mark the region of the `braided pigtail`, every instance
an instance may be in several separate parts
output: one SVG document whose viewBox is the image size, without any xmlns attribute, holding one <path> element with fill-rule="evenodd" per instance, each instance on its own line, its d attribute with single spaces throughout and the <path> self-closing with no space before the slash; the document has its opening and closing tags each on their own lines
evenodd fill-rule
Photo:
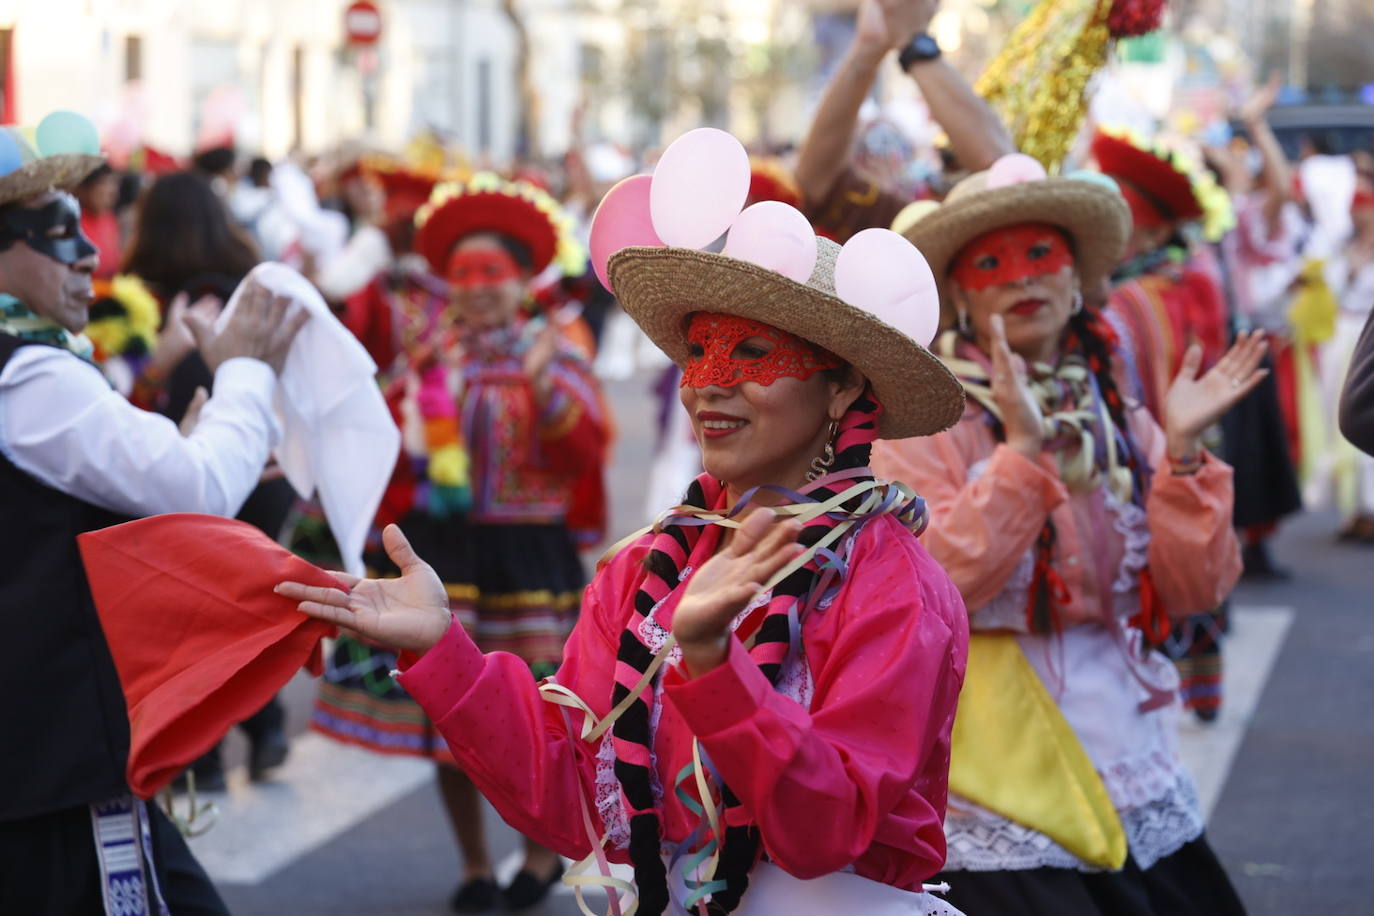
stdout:
<svg viewBox="0 0 1374 916">
<path fill-rule="evenodd" d="M 1119 339 L 1111 326 L 1097 310 L 1085 308 L 1072 316 L 1069 324 L 1070 344 L 1081 349 L 1093 374 L 1112 420 L 1119 433 L 1127 466 L 1131 473 L 1133 484 L 1133 501 L 1143 504 L 1150 468 L 1140 453 L 1130 429 L 1125 400 L 1117 381 L 1114 365 L 1119 353 Z"/>
</svg>

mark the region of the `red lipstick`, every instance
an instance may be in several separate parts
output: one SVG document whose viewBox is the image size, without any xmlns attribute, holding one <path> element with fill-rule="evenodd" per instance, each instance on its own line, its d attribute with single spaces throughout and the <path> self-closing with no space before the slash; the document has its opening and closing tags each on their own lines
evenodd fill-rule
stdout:
<svg viewBox="0 0 1374 916">
<path fill-rule="evenodd" d="M 1023 317 L 1033 315 L 1046 305 L 1046 301 L 1042 299 L 1028 298 L 1020 300 L 1011 306 L 1008 312 L 1015 315 Z"/>
</svg>

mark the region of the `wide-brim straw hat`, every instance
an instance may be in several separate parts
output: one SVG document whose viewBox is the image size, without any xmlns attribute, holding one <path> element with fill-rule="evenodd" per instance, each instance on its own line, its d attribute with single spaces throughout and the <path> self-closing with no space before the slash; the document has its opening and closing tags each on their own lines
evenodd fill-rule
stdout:
<svg viewBox="0 0 1374 916">
<path fill-rule="evenodd" d="M 805 285 L 753 263 L 694 249 L 667 247 L 628 247 L 610 257 L 610 280 L 623 308 L 665 354 L 681 368 L 687 366 L 689 355 L 686 333 L 690 315 L 697 312 L 726 313 L 767 323 L 834 353 L 865 376 L 884 409 L 879 424 L 880 438 L 897 439 L 935 434 L 956 424 L 964 412 L 965 396 L 959 381 L 941 362 L 913 338 L 865 310 L 844 302 L 835 294 L 834 271 L 840 247 L 829 239 L 817 238 L 818 263 Z"/>
<path fill-rule="evenodd" d="M 977 173 L 958 183 L 942 204 L 902 232 L 924 254 L 941 289 L 942 326 L 953 326 L 955 317 L 947 276 L 951 262 L 968 243 L 993 230 L 1028 223 L 1046 223 L 1066 230 L 1073 242 L 1076 270 L 1085 289 L 1092 289 L 1109 276 L 1118 263 L 1131 233 L 1130 209 L 1118 192 L 1107 185 L 1077 178 L 1046 178 L 991 189 L 987 187 L 987 172 Z"/>
<path fill-rule="evenodd" d="M 53 190 L 68 190 L 79 184 L 104 163 L 104 159 L 98 156 L 74 153 L 53 155 L 34 159 L 0 178 L 0 206 L 16 203 Z"/>
</svg>

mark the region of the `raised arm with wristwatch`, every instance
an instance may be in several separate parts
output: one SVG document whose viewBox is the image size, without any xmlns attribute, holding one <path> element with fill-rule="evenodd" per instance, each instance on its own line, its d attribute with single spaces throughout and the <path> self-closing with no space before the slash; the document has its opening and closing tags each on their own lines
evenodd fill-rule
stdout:
<svg viewBox="0 0 1374 916">
<path fill-rule="evenodd" d="M 943 57 L 940 47 L 928 30 L 939 4 L 934 0 L 862 0 L 854 41 L 828 84 L 799 155 L 795 173 L 811 220 L 843 241 L 850 234 L 874 226 L 886 228 L 899 211 L 912 200 L 891 193 L 850 167 L 861 107 L 872 90 L 886 56 L 896 50 L 898 66 L 916 82 L 934 120 L 948 136 L 950 148 L 963 168 L 979 171 L 1013 149 L 1010 137 L 997 115 L 973 90 L 968 81 Z"/>
</svg>

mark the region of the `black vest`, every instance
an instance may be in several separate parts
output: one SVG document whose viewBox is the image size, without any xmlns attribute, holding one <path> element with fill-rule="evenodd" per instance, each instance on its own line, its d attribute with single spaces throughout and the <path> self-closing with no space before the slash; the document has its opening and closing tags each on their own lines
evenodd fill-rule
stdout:
<svg viewBox="0 0 1374 916">
<path fill-rule="evenodd" d="M 127 712 L 118 678 L 93 602 L 77 546 L 77 534 L 125 521 L 119 516 L 48 487 L 18 468 L 0 451 L 0 619 L 5 635 L 4 660 L 0 662 L 0 821 L 30 817 L 113 797 L 128 791 L 125 774 L 129 745 Z M 0 333 L 0 373 L 18 348 L 33 344 Z"/>
</svg>

